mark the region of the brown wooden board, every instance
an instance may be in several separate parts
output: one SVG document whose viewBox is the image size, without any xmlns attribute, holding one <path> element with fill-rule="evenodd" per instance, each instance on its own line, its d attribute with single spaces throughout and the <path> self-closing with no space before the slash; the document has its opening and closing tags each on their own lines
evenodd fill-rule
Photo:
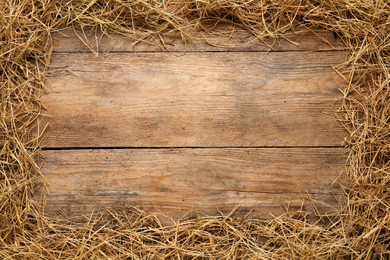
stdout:
<svg viewBox="0 0 390 260">
<path fill-rule="evenodd" d="M 50 215 L 64 213 L 69 217 L 76 217 L 106 208 L 125 208 L 131 206 L 143 207 L 149 213 L 161 212 L 175 219 L 187 212 L 199 212 L 215 216 L 219 211 L 226 214 L 238 206 L 245 211 L 252 210 L 255 215 L 262 217 L 269 217 L 273 214 L 281 214 L 284 210 L 283 205 L 290 204 L 291 209 L 299 209 L 307 191 L 317 202 L 320 213 L 332 212 L 338 205 L 337 198 L 341 197 L 338 186 L 332 184 L 343 169 L 346 151 L 342 148 L 278 149 L 255 149 L 221 149 L 151 149 L 69 150 L 43 151 L 44 161 L 43 174 L 50 184 L 47 199 L 46 212 Z M 305 208 L 312 212 L 314 211 L 306 204 Z"/>
<path fill-rule="evenodd" d="M 256 218 L 282 214 L 287 206 L 294 211 L 300 209 L 306 199 L 303 209 L 312 215 L 317 212 L 323 214 L 335 212 L 342 195 L 336 180 L 338 176 L 344 185 L 347 178 L 342 174 L 347 153 L 342 147 L 343 139 L 347 134 L 335 117 L 333 110 L 338 107 L 341 97 L 339 90 L 346 84 L 331 67 L 347 60 L 342 47 L 331 32 L 299 30 L 286 35 L 285 39 L 265 39 L 262 45 L 250 33 L 235 27 L 235 32 L 226 34 L 226 28 L 213 34 L 201 33 L 184 43 L 176 32 L 150 38 L 136 44 L 131 38 L 115 35 L 104 35 L 90 31 L 80 38 L 81 32 L 68 29 L 54 35 L 54 53 L 46 81 L 50 93 L 42 97 L 47 110 L 40 119 L 43 125 L 49 123 L 43 142 L 43 174 L 49 185 L 46 201 L 45 214 L 76 219 L 103 209 L 126 209 L 131 206 L 141 207 L 148 213 L 158 213 L 174 219 L 199 213 L 209 215 L 227 214 L 238 206 L 238 214 L 252 213 Z M 308 200 L 308 196 L 316 202 L 316 210 Z M 90 50 L 104 52 L 97 55 Z"/>
<path fill-rule="evenodd" d="M 166 33 L 162 35 L 147 37 L 142 40 L 137 39 L 133 40 L 130 35 L 124 36 L 113 34 L 104 34 L 98 31 L 83 31 L 70 28 L 54 33 L 53 38 L 54 52 L 97 52 L 101 53 L 106 52 L 133 52 L 168 51 L 172 52 L 213 51 L 221 52 L 232 51 L 316 51 L 342 50 L 343 48 L 337 37 L 332 33 L 328 31 L 316 31 L 300 28 L 285 34 L 283 37 L 273 38 L 268 37 L 260 41 L 248 31 L 237 27 L 221 27 L 212 29 L 213 33 L 204 33 L 198 32 L 190 37 L 176 32 Z M 186 40 L 182 40 L 183 36 Z"/>
<path fill-rule="evenodd" d="M 48 75 L 47 84 L 50 92 L 43 99 L 48 109 L 42 123 L 51 123 L 42 146 L 47 147 L 227 147 L 266 146 L 340 146 L 346 133 L 334 116 L 333 107 L 339 106 L 334 104 L 340 97 L 339 88 L 343 88 L 344 82 L 331 67 L 344 61 L 346 55 L 342 52 L 310 52 L 255 53 L 245 52 L 223 53 L 188 53 L 181 55 L 158 53 L 119 53 L 101 54 L 98 58 L 92 54 L 80 53 L 55 54 Z"/>
</svg>

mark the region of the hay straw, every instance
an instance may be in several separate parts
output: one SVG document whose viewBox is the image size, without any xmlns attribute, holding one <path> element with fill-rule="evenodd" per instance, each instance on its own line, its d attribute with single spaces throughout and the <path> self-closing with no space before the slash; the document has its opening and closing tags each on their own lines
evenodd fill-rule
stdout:
<svg viewBox="0 0 390 260">
<path fill-rule="evenodd" d="M 390 38 L 390 6 L 387 0 L 360 1 L 354 0 L 289 0 L 285 1 L 255 0 L 248 1 L 230 0 L 175 0 L 140 0 L 136 1 L 116 0 L 70 1 L 29 0 L 8 0 L 0 3 L 0 216 L 0 258 L 5 259 L 54 259 L 63 258 L 92 259 L 204 258 L 219 259 L 251 258 L 270 259 L 304 259 L 321 258 L 344 259 L 390 259 Z M 33 195 L 40 176 L 40 167 L 35 163 L 44 126 L 38 125 L 37 119 L 43 109 L 40 97 L 45 91 L 43 75 L 50 61 L 51 49 L 50 38 L 52 33 L 68 26 L 84 30 L 100 30 L 108 34 L 117 33 L 143 42 L 149 35 L 157 35 L 162 40 L 167 32 L 179 31 L 185 41 L 198 32 L 211 32 L 219 22 L 247 29 L 261 41 L 266 37 L 281 38 L 288 31 L 298 26 L 326 29 L 335 33 L 342 39 L 350 54 L 350 59 L 336 69 L 345 77 L 346 87 L 342 92 L 344 102 L 336 114 L 350 134 L 348 141 L 350 152 L 346 163 L 350 184 L 345 188 L 345 202 L 339 213 L 327 221 L 310 222 L 304 215 L 288 213 L 270 220 L 230 217 L 203 217 L 179 221 L 171 226 L 163 226 L 157 218 L 134 209 L 127 212 L 114 212 L 108 217 L 102 217 L 82 224 L 58 222 L 43 215 L 42 206 Z"/>
</svg>

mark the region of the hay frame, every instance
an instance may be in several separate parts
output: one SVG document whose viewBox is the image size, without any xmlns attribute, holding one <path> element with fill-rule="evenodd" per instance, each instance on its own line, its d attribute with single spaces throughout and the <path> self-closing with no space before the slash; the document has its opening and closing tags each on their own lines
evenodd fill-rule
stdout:
<svg viewBox="0 0 390 260">
<path fill-rule="evenodd" d="M 216 259 L 253 258 L 268 259 L 389 259 L 390 255 L 390 36 L 390 3 L 385 0 L 360 1 L 356 0 L 252 0 L 248 1 L 232 0 L 184 0 L 138 0 L 134 1 L 116 0 L 67 0 L 8 0 L 0 3 L 0 233 L 0 258 L 5 259 L 107 259 L 209 258 Z M 170 226 L 163 226 L 157 218 L 135 209 L 124 212 L 111 212 L 109 218 L 97 218 L 81 223 L 64 222 L 44 217 L 42 204 L 34 196 L 34 191 L 41 182 L 40 166 L 36 162 L 45 126 L 40 126 L 38 119 L 44 108 L 40 98 L 46 91 L 44 80 L 45 72 L 49 65 L 52 50 L 51 33 L 65 27 L 91 30 L 98 29 L 107 34 L 116 33 L 125 35 L 137 41 L 146 41 L 150 35 L 164 36 L 168 31 L 179 31 L 185 41 L 198 30 L 213 32 L 210 24 L 227 23 L 247 29 L 261 41 L 266 37 L 278 38 L 298 26 L 326 29 L 335 33 L 342 39 L 349 52 L 350 59 L 336 69 L 345 78 L 346 88 L 341 91 L 342 105 L 336 114 L 349 133 L 348 141 L 349 155 L 345 166 L 350 182 L 344 189 L 345 201 L 337 215 L 327 218 L 328 224 L 324 224 L 322 216 L 315 224 L 309 221 L 303 211 L 298 214 L 289 212 L 270 220 L 253 219 L 248 216 L 240 218 L 230 216 L 210 217 L 182 220 Z"/>
</svg>

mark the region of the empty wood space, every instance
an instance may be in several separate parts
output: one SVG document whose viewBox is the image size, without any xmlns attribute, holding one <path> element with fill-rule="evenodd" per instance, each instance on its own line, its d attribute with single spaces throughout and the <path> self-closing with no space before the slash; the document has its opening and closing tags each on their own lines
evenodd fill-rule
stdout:
<svg viewBox="0 0 390 260">
<path fill-rule="evenodd" d="M 248 211 L 253 209 L 259 216 L 266 217 L 271 213 L 278 214 L 283 212 L 283 205 L 289 203 L 292 209 L 299 209 L 302 204 L 302 196 L 306 190 L 319 202 L 318 208 L 324 211 L 330 211 L 337 206 L 338 186 L 332 185 L 345 160 L 343 149 L 315 148 L 309 152 L 305 149 L 276 149 L 242 148 L 227 149 L 211 148 L 207 149 L 117 149 L 45 151 L 46 172 L 51 185 L 51 192 L 47 202 L 50 206 L 50 211 L 62 209 L 67 215 L 75 216 L 101 208 L 109 208 L 130 205 L 137 205 L 151 212 L 160 212 L 166 215 L 174 214 L 178 217 L 193 211 L 205 211 L 211 214 L 218 214 L 218 210 L 227 213 L 237 205 Z"/>
<path fill-rule="evenodd" d="M 164 45 L 141 43 L 135 45 L 133 40 L 120 36 L 87 33 L 83 40 L 91 46 L 87 47 L 77 37 L 83 33 L 67 29 L 54 36 L 55 47 L 50 68 L 46 76 L 49 93 L 43 97 L 47 110 L 41 118 L 42 124 L 49 124 L 43 143 L 43 173 L 49 184 L 46 208 L 47 215 L 76 218 L 101 209 L 124 208 L 131 206 L 141 207 L 150 213 L 160 213 L 176 219 L 188 214 L 199 213 L 212 215 L 229 212 L 239 205 L 241 213 L 251 211 L 255 216 L 266 217 L 283 213 L 286 205 L 293 209 L 300 209 L 304 198 L 310 197 L 316 201 L 320 214 L 332 213 L 337 207 L 341 192 L 334 180 L 343 172 L 346 152 L 342 145 L 346 133 L 334 115 L 341 98 L 339 90 L 344 87 L 344 82 L 331 67 L 343 62 L 346 57 L 333 34 L 325 32 L 298 31 L 281 40 L 265 40 L 265 46 L 242 30 L 235 30 L 233 34 L 209 35 L 197 35 L 194 40 L 184 43 L 173 34 L 166 35 Z M 315 209 L 307 202 L 303 208 L 312 213 Z M 89 49 L 101 51 L 97 56 Z"/>
</svg>

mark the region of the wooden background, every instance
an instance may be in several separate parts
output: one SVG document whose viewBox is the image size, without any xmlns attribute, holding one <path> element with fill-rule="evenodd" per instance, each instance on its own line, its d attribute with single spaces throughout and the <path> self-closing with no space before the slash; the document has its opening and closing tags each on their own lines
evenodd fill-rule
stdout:
<svg viewBox="0 0 390 260">
<path fill-rule="evenodd" d="M 159 48 L 158 39 L 152 44 L 140 43 L 135 45 L 132 40 L 119 36 L 104 36 L 90 32 L 82 39 L 95 49 L 99 48 L 98 56 L 77 37 L 82 34 L 69 29 L 54 35 L 54 53 L 47 79 L 49 94 L 43 97 L 47 110 L 41 119 L 42 124 L 50 123 L 43 144 L 43 173 L 49 184 L 45 213 L 54 216 L 77 218 L 101 209 L 124 208 L 137 205 L 150 213 L 164 214 L 175 219 L 197 213 L 212 215 L 228 213 L 238 205 L 240 214 L 250 211 L 258 217 L 268 217 L 282 213 L 286 207 L 324 214 L 333 212 L 338 206 L 340 190 L 335 179 L 342 173 L 347 153 L 342 145 L 346 133 L 333 114 L 341 98 L 340 89 L 344 88 L 344 82 L 331 67 L 345 61 L 346 57 L 335 36 L 328 32 L 299 30 L 279 40 L 267 40 L 262 44 L 247 32 L 238 29 L 231 35 L 197 35 L 193 41 L 184 43 L 176 33 L 164 36 L 165 49 Z M 309 203 L 303 204 L 303 199 L 309 197 L 316 201 L 317 211 Z"/>
</svg>

